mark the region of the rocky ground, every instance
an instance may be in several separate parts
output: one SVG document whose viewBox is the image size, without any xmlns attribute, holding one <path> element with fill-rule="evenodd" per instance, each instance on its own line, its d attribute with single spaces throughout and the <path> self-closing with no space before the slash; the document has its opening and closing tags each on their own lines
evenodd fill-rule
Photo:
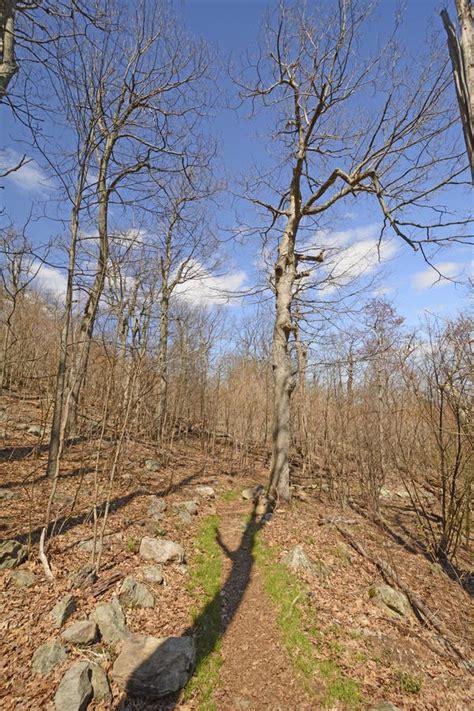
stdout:
<svg viewBox="0 0 474 711">
<path fill-rule="evenodd" d="M 257 461 L 243 472 L 229 446 L 204 453 L 199 440 L 180 441 L 163 456 L 143 444 L 127 443 L 123 465 L 112 489 L 110 516 L 101 554 L 101 572 L 96 580 L 89 566 L 94 545 L 92 501 L 102 512 L 107 467 L 94 471 L 94 442 L 78 443 L 68 449 L 61 474 L 55 508 L 55 536 L 47 553 L 55 576 L 49 584 L 36 554 L 50 484 L 42 477 L 47 454 L 31 407 L 4 418 L 0 459 L 1 534 L 0 557 L 2 709 L 188 709 L 216 709 L 220 711 L 276 709 L 469 709 L 474 707 L 472 677 L 440 633 L 418 620 L 407 598 L 396 585 L 388 585 L 371 558 L 382 560 L 398 571 L 401 581 L 437 615 L 455 645 L 467 656 L 473 632 L 469 627 L 472 607 L 469 592 L 421 554 L 352 509 L 342 512 L 331 505 L 324 491 L 300 490 L 291 507 L 281 507 L 269 518 L 263 501 L 244 489 L 265 481 L 264 464 Z M 175 691 L 186 684 L 196 664 L 194 640 L 199 623 L 216 600 L 203 600 L 189 582 L 203 552 L 197 533 L 210 518 L 216 520 L 220 578 L 217 584 L 221 623 L 218 637 L 205 654 L 218 656 L 217 672 L 204 706 L 199 683 L 190 694 Z M 279 606 L 278 577 L 283 569 L 294 579 L 297 591 L 284 612 Z M 386 512 L 396 531 L 397 516 L 410 517 L 403 496 L 393 501 L 387 488 Z M 355 540 L 368 555 L 358 553 L 350 542 Z M 301 661 L 312 659 L 310 668 Z"/>
</svg>

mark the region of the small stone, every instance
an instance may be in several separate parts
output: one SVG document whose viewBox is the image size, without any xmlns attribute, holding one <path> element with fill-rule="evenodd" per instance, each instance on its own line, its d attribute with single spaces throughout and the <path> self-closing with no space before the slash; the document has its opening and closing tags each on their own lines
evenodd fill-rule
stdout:
<svg viewBox="0 0 474 711">
<path fill-rule="evenodd" d="M 150 583 L 159 584 L 163 584 L 164 578 L 161 568 L 157 566 L 148 566 L 143 569 L 143 576 L 146 581 Z"/>
<path fill-rule="evenodd" d="M 153 608 L 155 604 L 154 598 L 145 585 L 139 582 L 132 576 L 127 576 L 123 582 L 118 597 L 119 601 L 124 607 L 141 608 Z"/>
<path fill-rule="evenodd" d="M 97 606 L 89 617 L 96 622 L 104 642 L 107 643 L 116 643 L 128 637 L 130 633 L 125 624 L 125 617 L 119 601 L 116 597 L 113 597 L 110 603 L 102 603 Z"/>
<path fill-rule="evenodd" d="M 70 594 L 66 594 L 52 609 L 50 612 L 50 618 L 54 627 L 60 628 L 69 617 L 73 614 L 76 609 L 76 604 L 75 597 Z"/>
<path fill-rule="evenodd" d="M 174 507 L 180 510 L 188 512 L 191 516 L 195 516 L 198 512 L 198 508 L 196 502 L 192 501 L 183 501 L 185 502 L 174 503 Z"/>
<path fill-rule="evenodd" d="M 308 571 L 313 572 L 313 565 L 301 545 L 296 545 L 283 557 L 282 562 L 286 564 L 290 569 L 295 570 L 303 569 Z"/>
<path fill-rule="evenodd" d="M 90 667 L 92 675 L 91 680 L 94 700 L 97 702 L 105 702 L 110 704 L 112 700 L 112 696 L 107 676 L 103 669 L 97 663 L 90 663 Z"/>
<path fill-rule="evenodd" d="M 398 616 L 402 616 L 409 615 L 411 611 L 411 607 L 406 595 L 396 590 L 390 586 L 383 584 L 384 585 L 374 586 L 369 589 L 369 596 L 373 599 L 384 609 Z"/>
<path fill-rule="evenodd" d="M 215 490 L 210 486 L 203 485 L 199 485 L 197 486 L 196 487 L 196 493 L 200 496 L 208 499 L 215 498 Z"/>
<path fill-rule="evenodd" d="M 21 564 L 27 558 L 27 548 L 16 540 L 8 540 L 0 543 L 0 569 L 9 569 L 14 568 Z"/>
<path fill-rule="evenodd" d="M 178 572 L 183 575 L 187 575 L 189 571 L 188 572 L 188 567 L 187 565 L 183 563 L 184 564 L 179 564 L 177 567 Z"/>
<path fill-rule="evenodd" d="M 189 512 L 185 510 L 182 510 L 178 512 L 178 516 L 182 523 L 186 525 L 188 525 L 192 524 L 193 520 L 193 518 Z"/>
<path fill-rule="evenodd" d="M 144 537 L 141 542 L 140 549 L 140 556 L 146 560 L 151 560 L 158 563 L 180 562 L 184 562 L 185 554 L 183 547 L 175 542 L 165 539 L 160 539 L 148 537 Z"/>
<path fill-rule="evenodd" d="M 393 494 L 392 495 L 392 491 L 385 487 L 381 487 L 380 492 L 380 497 L 383 498 L 391 498 Z"/>
<path fill-rule="evenodd" d="M 31 426 L 27 423 L 19 423 L 16 425 L 16 429 L 22 431 L 27 431 L 30 427 Z"/>
<path fill-rule="evenodd" d="M 75 575 L 72 580 L 74 586 L 82 589 L 94 584 L 97 579 L 97 574 L 94 565 L 90 564 L 85 564 L 87 565 L 82 566 L 79 570 Z"/>
<path fill-rule="evenodd" d="M 95 622 L 90 620 L 82 620 L 84 621 L 79 621 L 67 627 L 62 633 L 62 637 L 65 641 L 75 645 L 82 645 L 86 646 L 94 643 L 97 637 L 97 626 Z"/>
<path fill-rule="evenodd" d="M 39 437 L 43 434 L 43 431 L 41 427 L 37 425 L 33 425 L 28 427 L 27 432 L 29 434 Z"/>
<path fill-rule="evenodd" d="M 9 500 L 15 498 L 16 498 L 16 494 L 8 489 L 4 488 L 0 488 L 0 500 Z"/>
<path fill-rule="evenodd" d="M 150 502 L 148 509 L 148 514 L 155 519 L 160 520 L 167 508 L 167 503 L 163 497 L 153 496 Z"/>
<path fill-rule="evenodd" d="M 398 707 L 391 703 L 386 701 L 382 701 L 371 707 L 367 710 L 370 711 L 400 711 L 399 707 Z"/>
<path fill-rule="evenodd" d="M 54 639 L 43 644 L 35 650 L 32 659 L 32 670 L 34 674 L 40 674 L 45 675 L 50 673 L 52 669 L 66 660 L 67 654 L 65 647 L 61 645 L 60 641 L 58 639 Z"/>
<path fill-rule="evenodd" d="M 77 547 L 84 552 L 93 553 L 95 549 L 96 553 L 102 550 L 110 548 L 112 543 L 110 534 L 103 537 L 102 546 L 100 543 L 99 538 L 96 539 L 94 548 L 94 538 L 89 538 L 78 543 Z"/>
<path fill-rule="evenodd" d="M 270 506 L 270 502 L 268 498 L 263 496 L 261 496 L 258 500 L 258 502 L 255 509 L 255 514 L 258 515 L 263 515 L 267 513 L 268 510 L 269 512 Z"/>
<path fill-rule="evenodd" d="M 36 577 L 32 571 L 28 570 L 16 570 L 11 574 L 10 581 L 11 585 L 17 588 L 25 588 L 30 587 L 36 583 Z"/>
<path fill-rule="evenodd" d="M 260 495 L 264 493 L 264 487 L 261 485 L 255 485 L 257 486 L 247 488 L 242 491 L 242 498 L 246 500 L 253 500 L 257 499 Z"/>
<path fill-rule="evenodd" d="M 159 638 L 136 635 L 124 642 L 121 652 L 115 661 L 112 670 L 112 676 L 119 686 L 130 694 L 145 697 L 149 699 L 159 698 L 171 693 L 175 693 L 185 686 L 193 672 L 196 660 L 196 651 L 192 637 L 179 637 Z"/>
<path fill-rule="evenodd" d="M 91 700 L 93 695 L 92 685 L 91 683 L 92 671 L 88 662 L 80 661 L 74 664 L 64 675 L 56 692 L 54 700 L 56 711 L 85 711 Z"/>
<path fill-rule="evenodd" d="M 158 461 L 153 459 L 146 459 L 144 464 L 146 469 L 149 471 L 155 472 L 159 470 L 160 469 L 160 465 Z"/>
</svg>

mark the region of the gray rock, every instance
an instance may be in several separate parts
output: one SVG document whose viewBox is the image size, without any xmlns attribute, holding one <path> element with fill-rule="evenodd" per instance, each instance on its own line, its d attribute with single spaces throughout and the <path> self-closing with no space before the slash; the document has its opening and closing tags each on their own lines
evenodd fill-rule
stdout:
<svg viewBox="0 0 474 711">
<path fill-rule="evenodd" d="M 368 711 L 400 711 L 399 707 L 398 707 L 391 703 L 386 701 L 382 701 L 369 708 Z"/>
<path fill-rule="evenodd" d="M 411 611 L 411 607 L 407 597 L 403 593 L 396 590 L 389 585 L 383 584 L 384 585 L 374 586 L 369 589 L 369 596 L 373 599 L 384 609 L 394 614 L 401 616 L 409 615 Z"/>
<path fill-rule="evenodd" d="M 110 548 L 112 543 L 111 534 L 103 536 L 102 545 L 101 545 L 98 537 L 95 542 L 95 552 L 99 552 L 100 550 L 104 550 Z M 81 550 L 85 552 L 92 553 L 94 550 L 94 538 L 92 537 L 82 541 L 78 543 L 77 547 Z"/>
<path fill-rule="evenodd" d="M 96 622 L 104 642 L 107 643 L 116 643 L 129 637 L 130 633 L 125 624 L 125 617 L 119 601 L 116 597 L 113 597 L 110 603 L 105 603 L 99 604 L 91 614 L 90 618 Z"/>
<path fill-rule="evenodd" d="M 80 588 L 85 588 L 95 583 L 97 579 L 97 574 L 94 565 L 90 564 L 85 564 L 87 565 L 82 566 L 79 570 L 74 576 L 72 580 L 74 586 Z"/>
<path fill-rule="evenodd" d="M 21 564 L 27 558 L 27 548 L 17 541 L 15 540 L 8 540 L 0 543 L 0 569 L 9 569 L 14 568 Z"/>
<path fill-rule="evenodd" d="M 65 594 L 52 609 L 50 612 L 50 618 L 54 627 L 60 628 L 69 617 L 73 614 L 76 609 L 76 601 L 74 596 L 70 594 Z"/>
<path fill-rule="evenodd" d="M 107 676 L 103 669 L 98 664 L 90 663 L 90 667 L 92 675 L 91 680 L 94 700 L 97 702 L 105 702 L 110 704 L 112 701 L 112 696 Z"/>
<path fill-rule="evenodd" d="M 193 518 L 189 512 L 185 510 L 181 510 L 177 513 L 179 518 L 183 524 L 188 525 L 192 524 L 193 520 Z"/>
<path fill-rule="evenodd" d="M 90 645 L 94 643 L 97 637 L 97 626 L 95 622 L 91 620 L 82 620 L 84 621 L 79 621 L 67 627 L 62 633 L 62 637 L 65 641 L 75 645 Z"/>
<path fill-rule="evenodd" d="M 183 501 L 185 502 L 174 503 L 174 507 L 181 511 L 185 511 L 192 516 L 196 516 L 198 512 L 198 508 L 196 502 L 192 501 Z"/>
<path fill-rule="evenodd" d="M 33 572 L 29 570 L 16 570 L 12 572 L 10 579 L 10 584 L 17 588 L 21 588 L 30 587 L 36 583 L 37 579 Z"/>
<path fill-rule="evenodd" d="M 148 514 L 156 520 L 160 520 L 167 508 L 167 503 L 163 497 L 153 496 L 149 504 L 148 510 Z"/>
<path fill-rule="evenodd" d="M 89 663 L 84 661 L 78 661 L 64 675 L 57 690 L 54 698 L 56 711 L 85 711 L 91 700 L 93 695 L 93 691 L 91 682 L 92 672 Z"/>
<path fill-rule="evenodd" d="M 145 467 L 148 471 L 155 472 L 159 470 L 160 469 L 160 465 L 158 461 L 153 459 L 146 459 L 145 462 Z"/>
<path fill-rule="evenodd" d="M 182 563 L 177 566 L 177 570 L 183 575 L 187 575 L 189 571 L 188 568 L 188 566 L 186 564 Z"/>
<path fill-rule="evenodd" d="M 301 570 L 301 569 L 313 572 L 313 564 L 308 557 L 305 552 L 301 545 L 296 545 L 283 557 L 282 562 L 286 564 L 290 569 L 295 570 Z"/>
<path fill-rule="evenodd" d="M 141 542 L 140 549 L 140 556 L 146 560 L 151 560 L 157 563 L 184 562 L 185 554 L 183 547 L 175 542 L 165 539 L 160 539 L 148 537 L 144 537 Z"/>
<path fill-rule="evenodd" d="M 17 498 L 15 492 L 11 491 L 8 489 L 4 488 L 0 488 L 0 500 L 8 500 L 12 499 Z"/>
<path fill-rule="evenodd" d="M 254 500 L 264 493 L 265 489 L 262 485 L 255 485 L 257 486 L 247 488 L 242 491 L 242 498 L 246 500 Z"/>
<path fill-rule="evenodd" d="M 200 496 L 208 499 L 215 498 L 215 491 L 211 486 L 203 485 L 199 485 L 197 486 L 196 487 L 196 493 Z"/>
<path fill-rule="evenodd" d="M 33 425 L 28 427 L 27 432 L 29 434 L 40 437 L 43 433 L 41 426 L 37 425 Z"/>
<path fill-rule="evenodd" d="M 119 601 L 124 607 L 141 608 L 153 608 L 155 604 L 154 598 L 145 585 L 139 582 L 132 576 L 127 576 L 123 582 L 118 597 Z"/>
<path fill-rule="evenodd" d="M 22 431 L 26 431 L 30 428 L 30 424 L 26 423 L 19 423 L 16 425 L 16 429 Z"/>
<path fill-rule="evenodd" d="M 143 569 L 143 576 L 146 581 L 150 583 L 159 584 L 163 584 L 164 578 L 161 568 L 157 566 L 148 566 Z"/>
<path fill-rule="evenodd" d="M 385 487 L 381 487 L 379 494 L 381 498 L 391 498 L 393 494 L 392 491 Z"/>
<path fill-rule="evenodd" d="M 124 642 L 122 649 L 113 666 L 112 675 L 121 688 L 132 694 L 149 698 L 159 698 L 178 691 L 185 686 L 193 671 L 196 660 L 196 653 L 193 639 L 189 637 L 180 637 L 158 638 L 147 636 L 136 636 Z"/>
<path fill-rule="evenodd" d="M 270 509 L 270 502 L 268 498 L 264 496 L 260 496 L 257 503 L 255 510 L 255 514 L 258 515 L 263 515 L 267 513 Z"/>
<path fill-rule="evenodd" d="M 67 657 L 67 653 L 65 648 L 58 639 L 54 639 L 45 643 L 36 649 L 32 658 L 32 670 L 34 674 L 48 674 L 58 665 L 63 663 Z"/>
</svg>

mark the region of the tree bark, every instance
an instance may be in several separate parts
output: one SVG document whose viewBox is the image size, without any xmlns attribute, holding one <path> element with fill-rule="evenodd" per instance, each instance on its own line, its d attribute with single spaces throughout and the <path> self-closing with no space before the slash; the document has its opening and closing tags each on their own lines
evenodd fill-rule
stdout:
<svg viewBox="0 0 474 711">
<path fill-rule="evenodd" d="M 162 288 L 159 334 L 159 351 L 158 355 L 159 373 L 159 390 L 157 414 L 157 432 L 158 442 L 161 443 L 163 437 L 163 433 L 167 409 L 168 381 L 168 349 L 169 327 L 169 296 L 168 291 L 163 285 Z"/>
<path fill-rule="evenodd" d="M 276 312 L 272 346 L 272 361 L 274 380 L 272 455 L 269 491 L 269 496 L 287 501 L 291 499 L 290 488 L 289 454 L 290 442 L 290 418 L 291 396 L 296 383 L 289 346 L 289 339 L 293 328 L 291 314 L 291 306 L 293 299 L 293 290 L 296 274 L 295 242 L 299 221 L 297 198 L 292 196 L 292 214 L 289 218 L 279 245 L 278 258 L 275 267 Z"/>
<path fill-rule="evenodd" d="M 18 70 L 18 66 L 15 60 L 15 33 L 14 22 L 16 6 L 16 0 L 2 0 L 0 11 L 0 104 L 7 94 L 8 85 Z"/>
</svg>

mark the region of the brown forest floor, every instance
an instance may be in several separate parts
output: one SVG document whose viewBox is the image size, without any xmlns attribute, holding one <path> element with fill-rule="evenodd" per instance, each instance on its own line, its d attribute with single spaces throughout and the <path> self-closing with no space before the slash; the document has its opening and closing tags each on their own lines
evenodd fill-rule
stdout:
<svg viewBox="0 0 474 711">
<path fill-rule="evenodd" d="M 161 526 L 164 536 L 180 542 L 186 549 L 191 567 L 195 558 L 194 537 L 205 516 L 217 510 L 223 563 L 223 611 L 222 665 L 213 700 L 218 711 L 282 709 L 298 711 L 322 708 L 318 700 L 308 697 L 291 665 L 276 620 L 276 612 L 263 587 L 262 576 L 242 538 L 243 517 L 252 507 L 238 498 L 231 502 L 226 492 L 239 492 L 244 486 L 266 481 L 263 462 L 248 462 L 245 470 L 229 446 L 204 452 L 198 439 L 177 442 L 167 454 L 158 473 L 143 468 L 144 458 L 157 456 L 150 447 L 128 442 L 121 471 L 114 485 L 108 531 L 112 534 L 103 556 L 102 580 L 117 573 L 124 578 L 142 565 L 134 546 L 144 534 L 150 495 L 165 494 L 169 507 Z M 342 514 L 321 494 L 314 494 L 308 502 L 295 501 L 291 507 L 281 508 L 259 535 L 278 556 L 299 542 L 313 560 L 322 562 L 323 577 L 300 576 L 311 592 L 308 599 L 324 641 L 324 651 L 360 686 L 364 709 L 385 698 L 404 710 L 474 709 L 472 678 L 441 648 L 434 633 L 413 619 L 394 620 L 373 604 L 368 595 L 369 586 L 383 582 L 375 566 L 352 550 L 348 553 L 338 529 L 320 521 Z M 15 411 L 8 402 L 10 416 L 0 441 L 0 486 L 14 492 L 14 498 L 1 501 L 0 538 L 32 541 L 31 558 L 22 566 L 37 573 L 37 583 L 29 589 L 14 589 L 10 584 L 11 571 L 0 571 L 0 654 L 2 661 L 1 709 L 53 709 L 54 692 L 66 667 L 86 653 L 107 669 L 113 664 L 108 652 L 98 644 L 90 653 L 70 649 L 67 663 L 44 678 L 32 675 L 30 667 L 33 651 L 53 635 L 47 613 L 71 585 L 71 577 L 89 558 L 76 544 L 91 535 L 90 505 L 93 489 L 94 442 L 83 442 L 68 448 L 61 473 L 57 505 L 58 531 L 49 553 L 55 575 L 54 585 L 47 584 L 37 557 L 37 542 L 49 493 L 49 483 L 42 478 L 47 452 L 35 438 L 18 429 L 18 422 L 34 423 L 35 411 L 29 405 Z M 394 566 L 403 580 L 438 616 L 466 651 L 472 641 L 472 602 L 467 592 L 414 548 L 406 546 L 351 509 L 342 515 L 353 520 L 350 533 L 366 550 Z M 152 610 L 127 610 L 127 623 L 132 631 L 158 636 L 181 635 L 192 624 L 191 609 L 195 603 L 182 573 L 172 565 L 165 570 L 166 585 L 156 590 L 156 607 Z M 172 502 L 195 499 L 196 484 L 210 484 L 216 489 L 216 500 L 201 504 L 191 526 L 184 526 L 172 511 Z M 108 600 L 120 588 L 120 580 L 96 598 L 90 590 L 77 591 L 77 611 L 72 620 L 85 618 L 99 602 Z M 407 521 L 414 525 L 406 502 L 390 503 L 384 511 L 395 532 L 406 538 Z M 164 706 L 127 701 L 113 684 L 113 705 L 91 704 L 90 709 L 158 709 Z M 401 691 L 398 675 L 405 670 L 423 680 L 418 694 Z M 177 701 L 172 708 L 197 709 L 193 700 Z M 330 708 L 346 709 L 340 701 Z M 98 472 L 102 490 L 104 473 Z"/>
</svg>

